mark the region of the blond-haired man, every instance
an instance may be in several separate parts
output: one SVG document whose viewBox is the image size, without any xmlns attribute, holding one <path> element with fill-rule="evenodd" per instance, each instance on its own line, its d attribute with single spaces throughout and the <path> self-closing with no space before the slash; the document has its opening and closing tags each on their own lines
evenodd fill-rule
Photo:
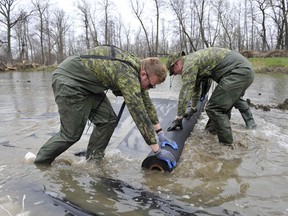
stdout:
<svg viewBox="0 0 288 216">
<path fill-rule="evenodd" d="M 166 140 L 171 141 L 164 135 L 159 122 L 155 108 L 151 101 L 148 92 L 149 89 L 154 87 L 165 80 L 167 72 L 165 67 L 158 58 L 148 58 L 141 60 L 133 55 L 114 46 L 107 45 L 103 45 L 72 56 L 63 61 L 56 69 L 53 74 L 52 85 L 54 91 L 55 99 L 59 109 L 61 125 L 60 131 L 44 144 L 39 151 L 34 163 L 43 163 L 50 164 L 58 156 L 80 139 L 88 119 L 95 125 L 88 144 L 86 155 L 86 159 L 96 159 L 104 157 L 104 151 L 107 146 L 117 124 L 117 117 L 104 91 L 111 90 L 116 96 L 123 96 L 126 104 L 130 113 L 145 141 L 151 148 L 158 158 L 166 161 L 171 168 L 177 165 L 172 153 L 160 147 L 158 143 Z M 158 141 L 156 136 L 155 131 L 158 135 Z"/>
</svg>

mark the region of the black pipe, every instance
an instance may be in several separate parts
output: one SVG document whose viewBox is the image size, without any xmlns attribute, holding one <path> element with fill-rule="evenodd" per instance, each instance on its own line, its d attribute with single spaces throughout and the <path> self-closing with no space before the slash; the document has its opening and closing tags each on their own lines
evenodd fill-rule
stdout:
<svg viewBox="0 0 288 216">
<path fill-rule="evenodd" d="M 171 146 L 167 145 L 164 146 L 164 148 L 172 153 L 178 163 L 183 149 L 186 141 L 193 129 L 200 115 L 203 110 L 208 97 L 206 96 L 204 100 L 198 102 L 197 107 L 197 112 L 193 114 L 190 118 L 191 119 L 186 119 L 184 118 L 182 122 L 183 126 L 183 127 L 182 131 L 181 129 L 171 131 L 167 131 L 167 129 L 171 124 L 173 120 L 170 121 L 169 124 L 164 127 L 162 126 L 164 131 L 166 131 L 165 134 L 167 138 L 169 138 L 174 141 L 178 144 L 178 149 L 174 150 Z M 166 171 L 170 172 L 172 171 L 168 166 L 168 165 L 165 161 L 158 159 L 152 151 L 151 151 L 142 163 L 142 168 L 153 170 Z M 188 109 L 189 111 L 189 106 Z"/>
</svg>

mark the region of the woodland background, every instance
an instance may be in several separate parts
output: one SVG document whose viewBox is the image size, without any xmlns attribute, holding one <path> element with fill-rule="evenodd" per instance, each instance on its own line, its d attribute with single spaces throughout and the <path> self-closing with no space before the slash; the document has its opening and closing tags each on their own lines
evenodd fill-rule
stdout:
<svg viewBox="0 0 288 216">
<path fill-rule="evenodd" d="M 133 53 L 139 57 L 156 56 L 165 56 L 171 52 L 182 50 L 188 53 L 207 47 L 216 46 L 236 50 L 250 57 L 271 55 L 272 52 L 278 56 L 287 56 L 288 46 L 288 0 L 243 0 L 239 1 L 227 0 L 122 0 L 117 1 L 128 5 L 129 11 L 122 11 L 114 0 L 74 0 L 73 5 L 73 11 L 58 7 L 52 0 L 0 0 L 0 69 L 25 64 L 32 67 L 39 65 L 49 66 L 58 64 L 68 56 L 83 50 L 91 48 L 101 44 L 112 44 Z M 133 22 L 129 22 L 125 19 L 128 14 Z"/>
</svg>

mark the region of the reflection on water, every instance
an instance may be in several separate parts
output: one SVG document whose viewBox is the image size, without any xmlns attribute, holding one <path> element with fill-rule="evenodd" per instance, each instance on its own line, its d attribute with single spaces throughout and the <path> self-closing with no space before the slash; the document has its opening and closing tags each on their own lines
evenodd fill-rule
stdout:
<svg viewBox="0 0 288 216">
<path fill-rule="evenodd" d="M 213 215 L 237 215 L 237 212 L 244 215 L 283 215 L 288 214 L 288 173 L 287 169 L 288 165 L 288 141 L 287 111 L 273 110 L 268 112 L 252 109 L 258 127 L 254 130 L 246 130 L 244 122 L 238 110 L 233 110 L 231 121 L 235 142 L 235 149 L 220 146 L 216 136 L 206 133 L 204 129 L 207 119 L 207 114 L 203 113 L 188 140 L 177 167 L 171 174 L 141 170 L 143 155 L 132 150 L 114 149 L 118 146 L 113 144 L 108 147 L 104 160 L 98 164 L 87 164 L 83 158 L 74 157 L 73 153 L 85 149 L 91 132 L 91 128 L 84 134 L 79 142 L 66 152 L 61 155 L 62 159 L 68 160 L 73 164 L 69 166 L 56 161 L 49 169 L 40 170 L 30 163 L 24 162 L 24 157 L 27 152 L 37 153 L 38 149 L 59 129 L 59 120 L 51 86 L 51 73 L 46 72 L 28 73 L 10 72 L 0 74 L 0 106 L 0 215 L 39 215 L 39 211 L 46 215 L 66 215 L 64 208 L 53 206 L 51 198 L 43 192 L 45 185 L 46 190 L 79 205 L 88 210 L 107 215 L 177 215 L 190 214 L 200 215 L 199 211 L 203 209 L 202 215 L 216 213 Z M 255 104 L 274 104 L 283 103 L 288 94 L 288 75 L 282 75 L 274 76 L 257 74 L 255 81 L 247 91 L 245 97 L 250 99 Z M 182 80 L 178 77 L 174 78 L 171 90 L 169 79 L 155 89 L 151 90 L 150 95 L 154 98 L 162 98 L 177 99 Z M 114 144 L 127 135 L 127 130 L 119 130 L 112 138 Z M 121 123 L 124 128 L 132 124 L 131 119 L 127 118 Z M 110 95 L 112 103 L 120 99 Z M 136 136 L 130 138 L 137 140 Z"/>
<path fill-rule="evenodd" d="M 78 206 L 85 210 L 85 212 L 96 212 L 100 215 L 109 215 L 113 212 L 117 213 L 117 215 L 159 215 L 192 215 L 200 212 L 204 213 L 202 209 L 197 209 L 186 203 L 175 200 L 173 198 L 166 195 L 150 192 L 140 187 L 135 187 L 122 181 L 96 175 L 90 172 L 85 171 L 80 173 L 78 173 L 68 167 L 61 167 L 63 168 L 50 170 L 49 173 L 50 180 L 61 186 L 59 190 L 63 196 L 62 200 Z M 213 213 L 217 212 L 220 213 L 222 212 L 214 207 Z M 207 215 L 210 214 L 206 210 Z"/>
</svg>

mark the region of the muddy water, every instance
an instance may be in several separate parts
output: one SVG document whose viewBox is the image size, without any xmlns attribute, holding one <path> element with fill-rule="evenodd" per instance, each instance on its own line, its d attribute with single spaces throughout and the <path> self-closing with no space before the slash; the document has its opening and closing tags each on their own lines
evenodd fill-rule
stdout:
<svg viewBox="0 0 288 216">
<path fill-rule="evenodd" d="M 107 149 L 105 159 L 99 164 L 87 164 L 83 158 L 75 157 L 72 153 L 85 149 L 91 130 L 88 126 L 80 141 L 58 158 L 70 161 L 72 165 L 68 165 L 58 160 L 50 167 L 37 167 L 30 161 L 26 161 L 24 157 L 27 152 L 36 153 L 46 140 L 59 130 L 59 119 L 51 87 L 51 73 L 47 72 L 26 73 L 14 72 L 0 73 L 0 202 L 0 215 L 70 215 L 60 205 L 53 205 L 53 197 L 64 198 L 88 211 L 96 212 L 100 215 L 186 215 L 199 214 L 213 215 L 288 215 L 288 122 L 287 112 L 274 109 L 268 112 L 261 110 L 252 109 L 258 127 L 253 130 L 246 130 L 238 110 L 233 110 L 231 121 L 235 142 L 234 149 L 224 147 L 218 144 L 216 137 L 205 132 L 204 127 L 208 116 L 203 112 L 186 144 L 177 167 L 171 174 L 140 170 L 141 164 L 146 154 L 137 152 L 137 148 L 125 152 L 117 148 L 118 141 L 127 135 L 127 129 L 133 124 L 129 118 L 123 123 L 123 129 L 117 131 L 111 140 L 111 144 Z M 272 104 L 282 103 L 288 97 L 288 75 L 282 75 L 274 76 L 257 74 L 254 83 L 247 91 L 245 97 L 250 99 L 255 104 Z M 151 91 L 151 97 L 176 99 L 181 85 L 181 80 L 177 76 L 172 83 L 172 89 L 169 88 L 170 79 Z M 117 104 L 120 99 L 109 94 L 112 102 Z"/>
</svg>

